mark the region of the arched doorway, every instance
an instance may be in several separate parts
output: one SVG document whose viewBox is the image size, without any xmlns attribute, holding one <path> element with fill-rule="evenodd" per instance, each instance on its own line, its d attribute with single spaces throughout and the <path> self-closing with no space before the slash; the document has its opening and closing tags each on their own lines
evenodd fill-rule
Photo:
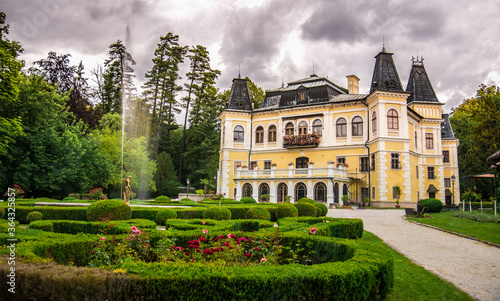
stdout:
<svg viewBox="0 0 500 301">
<path fill-rule="evenodd" d="M 281 183 L 278 185 L 277 192 L 277 202 L 280 203 L 284 202 L 287 195 L 288 188 L 286 184 L 285 183 Z"/>
<path fill-rule="evenodd" d="M 242 188 L 242 196 L 245 197 L 252 197 L 253 189 L 251 184 L 247 183 L 245 183 Z"/>
<path fill-rule="evenodd" d="M 295 197 L 294 202 L 296 202 L 302 198 L 305 198 L 307 194 L 307 187 L 304 183 L 300 182 L 295 186 Z"/>
<path fill-rule="evenodd" d="M 318 202 L 326 202 L 327 200 L 327 189 L 325 184 L 321 182 L 320 182 L 316 184 L 314 188 L 314 200 Z"/>
<path fill-rule="evenodd" d="M 334 188 L 334 203 L 339 203 L 339 184 L 337 183 L 335 183 Z"/>
<path fill-rule="evenodd" d="M 268 184 L 266 183 L 262 183 L 259 187 L 259 202 L 262 201 L 266 201 L 262 197 L 262 195 L 269 195 L 270 193 L 270 189 Z M 269 198 L 267 198 L 267 200 L 268 202 Z"/>
<path fill-rule="evenodd" d="M 347 184 L 344 184 L 343 187 L 343 191 L 342 196 L 347 195 L 348 195 L 348 188 Z"/>
</svg>

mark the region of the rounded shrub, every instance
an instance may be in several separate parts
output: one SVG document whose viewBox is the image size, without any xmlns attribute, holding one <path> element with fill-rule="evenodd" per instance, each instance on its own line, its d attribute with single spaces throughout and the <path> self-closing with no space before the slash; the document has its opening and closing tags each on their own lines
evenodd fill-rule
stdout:
<svg viewBox="0 0 500 301">
<path fill-rule="evenodd" d="M 313 204 L 318 203 L 314 200 L 309 198 L 302 198 L 300 199 L 299 199 L 297 203 L 309 203 L 315 205 Z"/>
<path fill-rule="evenodd" d="M 298 214 L 299 218 L 301 216 L 316 217 L 317 213 L 317 209 L 316 208 L 313 204 L 307 203 L 301 202 L 303 203 L 297 203 L 293 205 L 298 209 Z"/>
<path fill-rule="evenodd" d="M 68 202 L 74 201 L 77 199 L 73 197 L 66 197 L 62 200 Z"/>
<path fill-rule="evenodd" d="M 245 218 L 248 219 L 255 219 L 270 220 L 270 213 L 266 208 L 256 207 L 251 207 L 247 212 Z"/>
<path fill-rule="evenodd" d="M 164 226 L 167 219 L 173 219 L 177 218 L 177 212 L 169 209 L 162 209 L 164 210 L 159 210 L 156 215 L 156 223 L 159 225 Z"/>
<path fill-rule="evenodd" d="M 41 212 L 36 211 L 32 211 L 34 212 L 31 212 L 27 215 L 26 220 L 28 224 L 34 221 L 41 220 L 42 220 L 43 216 Z"/>
<path fill-rule="evenodd" d="M 427 207 L 424 212 L 431 213 L 438 213 L 442 210 L 443 206 L 443 203 L 439 200 L 430 198 L 431 199 L 427 199 L 419 200 L 417 204 L 417 209 L 420 213 L 424 207 Z"/>
<path fill-rule="evenodd" d="M 255 199 L 251 197 L 244 197 L 242 198 L 241 198 L 240 202 L 245 203 L 257 203 Z"/>
<path fill-rule="evenodd" d="M 172 200 L 169 197 L 165 196 L 161 195 L 163 196 L 159 196 L 155 198 L 155 201 L 158 202 L 169 202 Z"/>
<path fill-rule="evenodd" d="M 298 210 L 293 204 L 287 203 L 283 203 L 285 204 L 281 204 L 276 210 L 276 215 L 277 219 L 279 219 L 289 217 L 297 217 L 298 215 Z"/>
<path fill-rule="evenodd" d="M 196 202 L 188 198 L 184 198 L 180 200 L 180 202 L 187 203 L 196 203 Z"/>
<path fill-rule="evenodd" d="M 98 201 L 90 205 L 87 210 L 86 216 L 88 221 L 97 221 L 101 219 L 118 220 L 122 220 L 131 219 L 131 209 L 127 204 L 120 200 L 101 200 L 103 201 Z"/>
<path fill-rule="evenodd" d="M 231 211 L 228 209 L 224 207 L 210 207 L 203 212 L 203 218 L 206 219 L 223 220 L 227 220 L 231 219 Z"/>
<path fill-rule="evenodd" d="M 5 212 L 4 208 L 0 206 L 0 219 L 2 219 L 5 213 Z"/>
<path fill-rule="evenodd" d="M 325 204 L 316 202 L 315 204 L 312 204 L 316 207 L 317 211 L 317 216 L 326 216 L 328 212 L 328 208 Z"/>
</svg>

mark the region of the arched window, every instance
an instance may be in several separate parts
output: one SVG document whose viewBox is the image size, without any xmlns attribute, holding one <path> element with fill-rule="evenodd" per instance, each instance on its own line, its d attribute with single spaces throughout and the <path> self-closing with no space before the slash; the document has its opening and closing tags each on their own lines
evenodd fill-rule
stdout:
<svg viewBox="0 0 500 301">
<path fill-rule="evenodd" d="M 294 135 L 294 127 L 293 123 L 290 122 L 286 125 L 285 130 L 285 134 L 288 135 Z"/>
<path fill-rule="evenodd" d="M 268 133 L 268 141 L 271 142 L 276 142 L 276 127 L 275 125 L 271 125 L 269 128 Z"/>
<path fill-rule="evenodd" d="M 302 198 L 305 198 L 307 193 L 307 188 L 305 184 L 301 182 L 299 182 L 295 187 L 295 199 L 294 201 L 296 202 Z"/>
<path fill-rule="evenodd" d="M 270 193 L 269 185 L 266 183 L 262 183 L 259 187 L 259 201 L 267 201 L 261 197 L 263 196 L 261 195 L 269 195 Z M 269 199 L 270 198 L 266 199 L 269 200 Z"/>
<path fill-rule="evenodd" d="M 396 110 L 394 109 L 390 109 L 387 115 L 388 129 L 399 129 L 398 114 Z"/>
<path fill-rule="evenodd" d="M 244 131 L 243 127 L 238 125 L 238 126 L 235 127 L 234 132 L 234 142 L 243 142 L 244 140 Z"/>
<path fill-rule="evenodd" d="M 377 129 L 377 118 L 375 110 L 372 115 L 372 129 L 374 133 Z"/>
<path fill-rule="evenodd" d="M 348 195 L 348 189 L 347 184 L 344 184 L 343 187 L 342 191 L 343 189 L 342 196 L 347 195 Z"/>
<path fill-rule="evenodd" d="M 258 128 L 257 126 L 256 133 L 256 141 L 254 142 L 259 143 L 263 143 L 264 139 L 264 131 L 263 127 L 259 126 Z"/>
<path fill-rule="evenodd" d="M 299 135 L 303 135 L 307 134 L 307 123 L 305 121 L 301 121 L 298 126 L 299 134 Z"/>
<path fill-rule="evenodd" d="M 341 118 L 337 120 L 336 127 L 336 136 L 339 137 L 346 137 L 347 135 L 347 125 L 346 120 L 347 119 Z"/>
<path fill-rule="evenodd" d="M 339 203 L 339 184 L 337 183 L 335 183 L 334 188 L 334 203 Z"/>
<path fill-rule="evenodd" d="M 242 188 L 242 196 L 245 197 L 252 197 L 253 189 L 251 184 L 247 183 L 245 183 Z"/>
<path fill-rule="evenodd" d="M 363 134 L 363 122 L 361 117 L 357 116 L 352 120 L 352 136 L 362 136 Z"/>
<path fill-rule="evenodd" d="M 327 189 L 325 184 L 320 182 L 321 183 L 317 183 L 314 188 L 314 200 L 318 202 L 326 202 L 327 200 Z"/>
<path fill-rule="evenodd" d="M 277 192 L 277 202 L 280 203 L 284 202 L 287 195 L 288 188 L 286 184 L 285 183 L 281 183 L 278 185 Z"/>
<path fill-rule="evenodd" d="M 318 119 L 313 122 L 312 131 L 314 133 L 316 133 L 320 136 L 322 136 L 322 124 L 321 120 Z"/>
</svg>

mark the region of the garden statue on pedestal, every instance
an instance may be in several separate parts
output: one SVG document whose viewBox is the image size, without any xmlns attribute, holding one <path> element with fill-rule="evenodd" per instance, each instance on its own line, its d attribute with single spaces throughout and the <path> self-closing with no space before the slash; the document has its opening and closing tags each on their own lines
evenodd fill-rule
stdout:
<svg viewBox="0 0 500 301">
<path fill-rule="evenodd" d="M 129 204 L 130 200 L 130 197 L 132 193 L 132 190 L 130 185 L 132 177 L 130 176 L 126 179 L 122 178 L 122 182 L 125 182 L 125 190 L 123 194 L 123 199 L 125 203 Z"/>
</svg>

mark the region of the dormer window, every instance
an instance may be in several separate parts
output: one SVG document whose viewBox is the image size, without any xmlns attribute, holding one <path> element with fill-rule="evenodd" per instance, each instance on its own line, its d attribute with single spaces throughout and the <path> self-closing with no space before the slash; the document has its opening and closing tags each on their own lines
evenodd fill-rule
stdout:
<svg viewBox="0 0 500 301">
<path fill-rule="evenodd" d="M 392 88 L 395 89 L 396 87 L 396 82 L 393 80 L 391 79 L 386 82 L 388 88 Z"/>
</svg>

